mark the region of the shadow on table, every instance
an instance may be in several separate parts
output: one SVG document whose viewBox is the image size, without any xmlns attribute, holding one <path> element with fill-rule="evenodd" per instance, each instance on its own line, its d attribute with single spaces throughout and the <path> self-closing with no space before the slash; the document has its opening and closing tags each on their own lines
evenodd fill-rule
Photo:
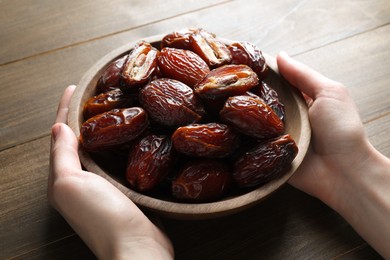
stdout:
<svg viewBox="0 0 390 260">
<path fill-rule="evenodd" d="M 286 185 L 266 200 L 254 207 L 243 212 L 233 215 L 216 219 L 196 221 L 187 221 L 167 219 L 162 219 L 163 224 L 175 247 L 176 259 L 269 259 L 328 259 L 347 255 L 364 247 L 370 257 L 380 258 L 356 233 L 338 214 L 319 201 L 297 190 L 290 186 Z"/>
</svg>

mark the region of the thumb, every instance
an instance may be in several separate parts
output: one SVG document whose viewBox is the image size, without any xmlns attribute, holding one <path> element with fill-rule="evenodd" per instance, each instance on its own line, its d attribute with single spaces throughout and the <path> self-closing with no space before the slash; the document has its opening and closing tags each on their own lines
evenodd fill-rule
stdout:
<svg viewBox="0 0 390 260">
<path fill-rule="evenodd" d="M 67 125 L 63 123 L 55 123 L 52 128 L 52 141 L 50 157 L 50 175 L 53 181 L 60 176 L 66 174 L 70 174 L 78 171 L 76 170 L 81 170 L 81 165 L 79 160 L 78 151 L 78 141 L 75 135 L 71 129 Z"/>
<path fill-rule="evenodd" d="M 281 52 L 277 57 L 277 62 L 279 71 L 284 78 L 293 85 L 301 91 L 312 99 L 316 99 L 325 88 L 330 85 L 333 85 L 335 82 L 322 75 L 304 64 L 297 61 L 289 56 L 286 52 Z"/>
</svg>

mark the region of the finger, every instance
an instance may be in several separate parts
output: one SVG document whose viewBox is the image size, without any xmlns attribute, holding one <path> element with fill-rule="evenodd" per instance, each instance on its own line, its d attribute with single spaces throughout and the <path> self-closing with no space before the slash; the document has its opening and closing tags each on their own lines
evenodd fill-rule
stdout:
<svg viewBox="0 0 390 260">
<path fill-rule="evenodd" d="M 304 93 L 302 91 L 302 94 L 305 100 L 307 105 L 309 108 L 311 107 L 313 103 L 313 99 Z"/>
<path fill-rule="evenodd" d="M 66 124 L 60 123 L 55 123 L 52 128 L 52 138 L 51 159 L 50 157 L 51 166 L 50 168 L 53 178 L 66 174 L 70 174 L 82 169 L 79 159 L 78 152 L 78 141 L 74 133 Z"/>
<path fill-rule="evenodd" d="M 67 119 L 69 107 L 71 99 L 71 98 L 76 87 L 75 85 L 69 85 L 65 90 L 61 98 L 59 105 L 58 104 L 57 114 L 56 118 L 55 123 L 67 123 Z"/>
<path fill-rule="evenodd" d="M 279 71 L 283 77 L 293 85 L 312 99 L 316 99 L 325 88 L 330 85 L 334 85 L 334 82 L 304 64 L 297 61 L 288 56 L 286 52 L 281 52 L 277 57 L 277 62 Z"/>
</svg>

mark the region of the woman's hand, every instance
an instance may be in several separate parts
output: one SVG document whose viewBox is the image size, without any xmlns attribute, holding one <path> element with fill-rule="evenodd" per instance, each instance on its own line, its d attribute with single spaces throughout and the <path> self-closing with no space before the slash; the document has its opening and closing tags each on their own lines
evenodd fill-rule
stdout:
<svg viewBox="0 0 390 260">
<path fill-rule="evenodd" d="M 388 245 L 390 237 L 390 160 L 376 150 L 370 143 L 367 137 L 356 107 L 345 86 L 329 79 L 300 63 L 288 57 L 285 53 L 281 53 L 277 58 L 278 65 L 280 73 L 294 86 L 304 94 L 309 107 L 309 117 L 312 129 L 312 135 L 311 146 L 304 160 L 299 168 L 288 182 L 294 186 L 320 199 L 341 214 L 355 229 L 361 236 L 386 258 L 390 258 L 390 249 Z"/>
<path fill-rule="evenodd" d="M 60 102 L 55 123 L 52 128 L 52 138 L 50 158 L 50 170 L 48 188 L 48 196 L 50 204 L 61 213 L 66 220 L 95 254 L 100 259 L 172 259 L 174 254 L 170 240 L 143 214 L 135 204 L 105 179 L 95 174 L 82 170 L 78 155 L 78 141 L 72 130 L 66 124 L 69 105 L 75 86 L 69 86 L 65 91 Z"/>
<path fill-rule="evenodd" d="M 356 107 L 345 86 L 339 83 L 329 79 L 315 71 L 305 65 L 294 60 L 289 57 L 285 53 L 281 53 L 277 58 L 278 65 L 280 73 L 294 86 L 304 93 L 309 109 L 309 117 L 312 129 L 312 137 L 311 146 L 306 156 L 304 161 L 296 174 L 291 178 L 290 183 L 298 188 L 327 202 L 332 201 L 334 196 L 333 190 L 336 189 L 338 184 L 344 182 L 339 179 L 347 177 L 342 173 L 351 171 L 356 166 L 366 159 L 370 145 L 367 138 L 360 118 Z"/>
</svg>

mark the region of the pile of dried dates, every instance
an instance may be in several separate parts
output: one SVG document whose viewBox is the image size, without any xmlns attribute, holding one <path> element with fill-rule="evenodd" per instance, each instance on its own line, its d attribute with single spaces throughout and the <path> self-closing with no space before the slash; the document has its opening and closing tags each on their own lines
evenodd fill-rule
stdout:
<svg viewBox="0 0 390 260">
<path fill-rule="evenodd" d="M 85 121 L 81 127 L 80 142 L 84 149 L 90 152 L 111 152 L 128 148 L 127 166 L 125 176 L 131 188 L 142 193 L 148 193 L 160 185 L 169 183 L 170 196 L 175 200 L 190 202 L 209 202 L 223 198 L 229 190 L 258 187 L 282 175 L 290 166 L 298 151 L 297 145 L 289 134 L 285 134 L 285 111 L 276 91 L 264 82 L 268 68 L 261 51 L 253 44 L 246 42 L 237 42 L 227 45 L 218 40 L 215 35 L 202 29 L 187 29 L 169 34 L 162 38 L 160 46 L 154 46 L 147 42 L 140 42 L 128 53 L 110 63 L 100 76 L 96 88 L 96 95 L 86 102 L 83 110 Z"/>
</svg>

